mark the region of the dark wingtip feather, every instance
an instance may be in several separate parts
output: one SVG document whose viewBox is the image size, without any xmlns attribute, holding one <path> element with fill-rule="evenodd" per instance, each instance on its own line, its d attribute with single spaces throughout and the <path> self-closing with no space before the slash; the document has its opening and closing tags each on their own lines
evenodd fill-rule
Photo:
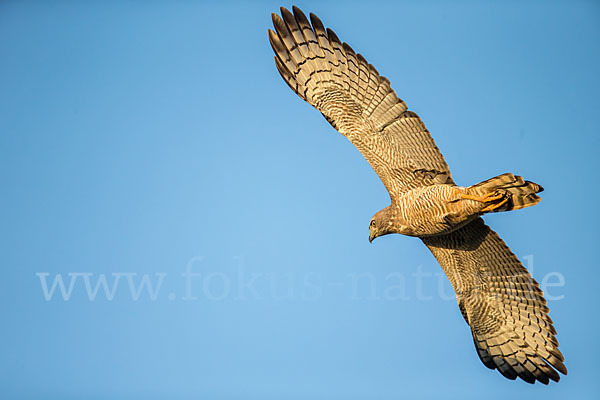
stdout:
<svg viewBox="0 0 600 400">
<path fill-rule="evenodd" d="M 547 361 L 557 370 L 562 373 L 562 374 L 567 375 L 568 372 L 564 363 L 557 358 L 551 355 L 548 359 Z"/>
<path fill-rule="evenodd" d="M 506 378 L 510 380 L 516 380 L 516 379 L 518 376 L 516 372 L 509 366 L 507 366 L 506 369 L 498 367 L 498 371 Z"/>
<path fill-rule="evenodd" d="M 268 29 L 268 35 L 269 41 L 274 51 L 277 52 L 273 42 L 275 40 L 277 40 L 277 35 L 272 29 Z"/>
<path fill-rule="evenodd" d="M 524 381 L 530 384 L 534 384 L 536 381 L 536 377 L 530 372 L 525 369 L 519 373 L 519 377 Z M 546 384 L 548 383 L 546 379 L 546 381 L 541 380 L 542 383 Z"/>
<path fill-rule="evenodd" d="M 345 42 L 344 41 L 342 45 L 346 53 L 346 54 L 350 54 L 354 55 L 355 53 L 353 49 L 352 49 L 350 45 L 349 45 Z"/>
<path fill-rule="evenodd" d="M 285 23 L 280 16 L 274 13 L 272 15 L 272 19 L 273 25 L 278 35 L 283 38 L 289 36 L 289 35 L 286 24 Z"/>
<path fill-rule="evenodd" d="M 305 20 L 303 21 L 308 21 L 308 20 L 302 10 L 297 7 L 296 5 L 292 6 L 292 10 L 294 15 L 298 21 Z"/>
<path fill-rule="evenodd" d="M 280 10 L 281 10 L 281 14 L 284 20 L 289 26 L 289 23 L 295 22 L 295 19 L 292 13 L 287 9 L 283 7 L 281 7 Z"/>
<path fill-rule="evenodd" d="M 279 21 L 281 20 L 280 16 L 279 15 L 275 13 L 271 13 L 272 21 L 274 25 Z"/>
<path fill-rule="evenodd" d="M 564 362 L 564 357 L 558 348 L 554 349 L 550 349 L 549 352 L 551 354 L 562 362 Z"/>
<path fill-rule="evenodd" d="M 341 45 L 341 41 L 340 40 L 337 36 L 334 31 L 329 28 L 326 29 L 328 37 L 330 41 L 331 42 L 335 42 Z"/>
<path fill-rule="evenodd" d="M 290 73 L 277 56 L 275 56 L 274 59 L 276 66 L 277 69 L 279 73 L 290 89 L 297 93 L 302 97 L 302 96 L 298 91 L 290 82 L 294 79 L 293 78 Z"/>
<path fill-rule="evenodd" d="M 315 27 L 316 30 L 317 28 L 317 27 L 324 31 L 325 31 L 325 29 L 322 22 L 315 14 L 311 13 L 309 15 L 310 21 L 313 27 Z"/>
</svg>

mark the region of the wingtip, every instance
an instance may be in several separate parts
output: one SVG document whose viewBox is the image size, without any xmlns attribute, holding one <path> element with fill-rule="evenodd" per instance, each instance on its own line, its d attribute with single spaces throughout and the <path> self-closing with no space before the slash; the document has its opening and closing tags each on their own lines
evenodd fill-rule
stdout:
<svg viewBox="0 0 600 400">
<path fill-rule="evenodd" d="M 301 27 L 309 25 L 308 26 L 310 29 L 310 24 L 306 16 L 303 11 L 299 8 L 295 6 L 292 7 L 293 13 L 297 22 Z"/>
<path fill-rule="evenodd" d="M 282 23 L 282 19 L 281 18 L 278 14 L 274 13 L 271 13 L 272 21 L 273 24 L 276 28 L 277 26 L 277 24 Z"/>
<path fill-rule="evenodd" d="M 280 7 L 281 16 L 285 19 L 288 18 L 293 18 L 293 14 L 286 8 L 284 7 Z"/>
<path fill-rule="evenodd" d="M 328 37 L 331 42 L 335 42 L 341 45 L 341 41 L 340 40 L 337 36 L 334 31 L 329 28 L 326 29 L 326 30 Z"/>
<path fill-rule="evenodd" d="M 275 33 L 272 29 L 268 29 L 268 38 L 271 46 L 273 50 L 276 54 L 281 50 L 280 42 L 276 32 Z"/>
</svg>

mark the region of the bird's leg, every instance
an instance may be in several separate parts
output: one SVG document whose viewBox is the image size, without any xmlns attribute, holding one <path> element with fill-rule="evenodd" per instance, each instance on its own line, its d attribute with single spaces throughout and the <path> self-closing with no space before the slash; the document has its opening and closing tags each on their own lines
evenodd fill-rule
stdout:
<svg viewBox="0 0 600 400">
<path fill-rule="evenodd" d="M 489 212 L 497 209 L 501 207 L 507 203 L 510 197 L 505 193 L 498 190 L 486 194 L 482 196 L 477 196 L 461 193 L 460 196 L 462 199 L 466 199 L 481 202 L 487 205 L 481 209 L 481 212 Z"/>
<path fill-rule="evenodd" d="M 490 204 L 485 207 L 480 211 L 482 212 L 489 212 L 497 209 L 501 207 L 507 203 L 509 199 L 506 197 L 499 202 L 494 204 Z"/>
<path fill-rule="evenodd" d="M 461 193 L 460 195 L 462 199 L 465 199 L 472 200 L 484 203 L 492 203 L 503 198 L 505 194 L 499 191 L 494 191 L 482 196 L 477 196 Z"/>
</svg>

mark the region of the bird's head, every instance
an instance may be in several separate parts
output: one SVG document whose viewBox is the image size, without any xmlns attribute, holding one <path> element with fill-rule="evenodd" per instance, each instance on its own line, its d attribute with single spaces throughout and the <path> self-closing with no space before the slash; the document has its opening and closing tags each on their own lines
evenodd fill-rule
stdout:
<svg viewBox="0 0 600 400">
<path fill-rule="evenodd" d="M 370 234 L 369 235 L 369 242 L 371 242 L 377 237 L 392 233 L 394 232 L 393 227 L 393 222 L 390 210 L 390 208 L 388 207 L 376 213 L 372 218 L 369 225 Z"/>
</svg>

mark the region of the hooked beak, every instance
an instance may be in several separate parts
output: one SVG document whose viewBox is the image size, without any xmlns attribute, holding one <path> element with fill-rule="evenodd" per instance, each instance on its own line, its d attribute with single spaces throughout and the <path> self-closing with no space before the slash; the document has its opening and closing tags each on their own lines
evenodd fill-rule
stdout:
<svg viewBox="0 0 600 400">
<path fill-rule="evenodd" d="M 375 233 L 372 230 L 369 235 L 369 242 L 372 243 L 372 242 L 376 237 Z"/>
</svg>

